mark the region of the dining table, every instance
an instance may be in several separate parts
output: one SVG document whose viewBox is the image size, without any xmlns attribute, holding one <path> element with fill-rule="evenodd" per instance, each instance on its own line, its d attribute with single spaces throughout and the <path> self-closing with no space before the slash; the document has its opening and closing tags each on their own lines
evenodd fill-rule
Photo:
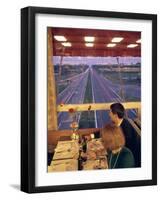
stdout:
<svg viewBox="0 0 161 200">
<path fill-rule="evenodd" d="M 86 151 L 83 151 L 83 147 L 84 143 L 81 141 L 77 139 L 72 139 L 66 138 L 66 140 L 62 140 L 60 139 L 55 147 L 53 157 L 51 163 L 48 167 L 48 172 L 57 172 L 74 171 L 91 170 L 104 169 L 108 169 L 107 156 L 107 152 L 103 145 L 101 138 L 97 138 L 97 139 L 94 138 L 87 141 L 86 142 Z"/>
</svg>

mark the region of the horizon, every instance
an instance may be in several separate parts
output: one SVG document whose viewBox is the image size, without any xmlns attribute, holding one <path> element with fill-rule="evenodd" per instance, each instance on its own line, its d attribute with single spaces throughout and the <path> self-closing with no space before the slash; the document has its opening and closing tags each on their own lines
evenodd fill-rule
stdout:
<svg viewBox="0 0 161 200">
<path fill-rule="evenodd" d="M 121 56 L 115 57 L 94 57 L 86 56 L 88 57 L 74 56 L 64 56 L 63 59 L 62 64 L 77 64 L 75 65 L 82 64 L 86 64 L 90 65 L 97 64 L 118 64 L 117 59 L 118 57 L 119 59 L 119 63 L 122 64 L 131 65 L 139 63 L 141 63 L 141 57 L 119 57 Z M 56 64 L 60 64 L 61 56 L 53 56 L 53 64 L 58 65 Z"/>
</svg>

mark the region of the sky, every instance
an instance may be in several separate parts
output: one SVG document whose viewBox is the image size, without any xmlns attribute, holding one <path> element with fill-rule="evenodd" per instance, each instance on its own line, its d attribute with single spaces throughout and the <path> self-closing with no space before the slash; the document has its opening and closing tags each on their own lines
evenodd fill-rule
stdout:
<svg viewBox="0 0 161 200">
<path fill-rule="evenodd" d="M 63 63 L 61 64 L 72 64 L 70 65 L 78 64 L 86 64 L 90 65 L 97 64 L 117 64 L 117 60 L 116 57 L 81 57 L 77 56 L 73 57 L 69 56 L 67 57 L 63 57 Z M 121 64 L 125 64 L 129 65 L 131 64 L 135 64 L 139 62 L 141 63 L 141 57 L 119 57 L 119 63 Z M 53 56 L 53 63 L 54 65 L 59 64 L 60 64 L 60 56 Z"/>
</svg>

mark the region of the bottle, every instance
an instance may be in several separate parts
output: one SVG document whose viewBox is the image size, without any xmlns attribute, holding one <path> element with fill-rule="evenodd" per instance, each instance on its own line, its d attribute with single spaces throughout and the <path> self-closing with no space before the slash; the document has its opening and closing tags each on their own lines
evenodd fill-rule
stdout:
<svg viewBox="0 0 161 200">
<path fill-rule="evenodd" d="M 82 151 L 80 147 L 79 152 L 78 165 L 78 170 L 82 170 L 83 168 L 82 161 L 83 163 L 81 155 Z"/>
<path fill-rule="evenodd" d="M 80 134 L 79 137 L 78 143 L 81 144 L 82 143 L 82 139 Z"/>
<path fill-rule="evenodd" d="M 87 142 L 85 137 L 83 137 L 82 148 L 84 153 L 86 153 L 87 149 Z"/>
</svg>

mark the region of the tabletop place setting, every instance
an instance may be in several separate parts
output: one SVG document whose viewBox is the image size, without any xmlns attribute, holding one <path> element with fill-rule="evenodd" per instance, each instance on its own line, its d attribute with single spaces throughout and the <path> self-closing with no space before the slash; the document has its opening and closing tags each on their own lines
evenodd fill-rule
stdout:
<svg viewBox="0 0 161 200">
<path fill-rule="evenodd" d="M 80 139 L 73 139 L 65 141 L 58 141 L 58 143 L 54 151 L 54 153 L 50 166 L 48 166 L 48 172 L 72 171 L 77 170 L 83 170 L 104 169 L 108 169 L 107 158 L 107 152 L 104 147 L 100 138 L 98 139 L 93 139 L 94 135 L 90 133 L 90 136 L 88 135 L 89 136 L 75 137 Z"/>
</svg>

